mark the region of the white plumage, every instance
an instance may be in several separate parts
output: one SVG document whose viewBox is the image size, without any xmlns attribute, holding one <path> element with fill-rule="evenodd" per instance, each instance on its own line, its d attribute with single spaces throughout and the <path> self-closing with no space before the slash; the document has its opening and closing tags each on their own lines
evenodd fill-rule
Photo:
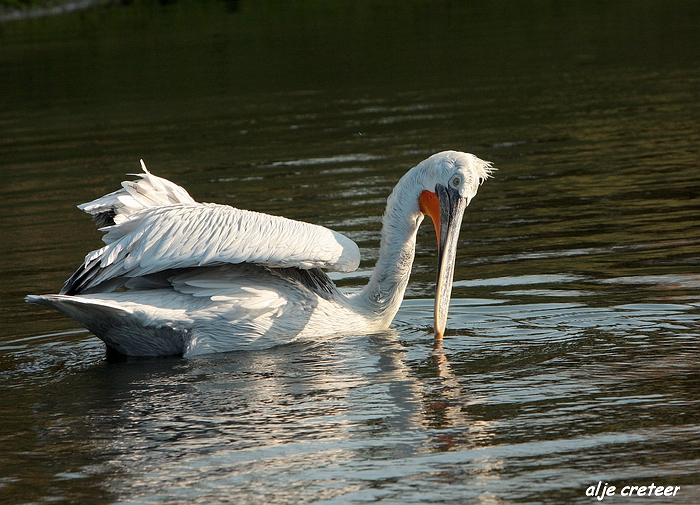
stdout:
<svg viewBox="0 0 700 505">
<path fill-rule="evenodd" d="M 441 260 L 436 307 L 436 336 L 442 337 L 454 265 L 454 250 L 463 210 L 492 170 L 490 164 L 468 154 L 450 151 L 434 155 L 406 173 L 390 196 L 384 218 L 379 259 L 368 286 L 355 295 L 343 295 L 321 269 L 348 272 L 356 269 L 361 259 L 358 246 L 344 235 L 320 226 L 216 204 L 196 203 L 182 187 L 148 173 L 144 164 L 140 180 L 123 182 L 120 190 L 78 207 L 94 217 L 104 235 L 105 246 L 88 254 L 83 264 L 70 278 L 59 295 L 28 296 L 26 300 L 55 308 L 78 320 L 114 350 L 125 355 L 195 355 L 213 352 L 266 348 L 304 337 L 386 330 L 398 310 L 408 281 L 414 256 L 416 231 L 426 213 L 436 222 Z"/>
</svg>

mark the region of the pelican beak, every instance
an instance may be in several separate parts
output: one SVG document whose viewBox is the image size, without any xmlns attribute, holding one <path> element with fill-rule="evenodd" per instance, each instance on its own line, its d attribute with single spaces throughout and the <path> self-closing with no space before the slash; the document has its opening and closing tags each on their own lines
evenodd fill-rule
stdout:
<svg viewBox="0 0 700 505">
<path fill-rule="evenodd" d="M 434 327 L 436 339 L 442 339 L 445 329 L 451 294 L 458 238 L 464 212 L 468 204 L 467 199 L 460 196 L 458 192 L 454 189 L 438 184 L 434 193 L 427 191 L 423 191 L 419 198 L 421 211 L 432 218 L 435 228 L 438 245 L 438 267 L 435 300 Z"/>
</svg>

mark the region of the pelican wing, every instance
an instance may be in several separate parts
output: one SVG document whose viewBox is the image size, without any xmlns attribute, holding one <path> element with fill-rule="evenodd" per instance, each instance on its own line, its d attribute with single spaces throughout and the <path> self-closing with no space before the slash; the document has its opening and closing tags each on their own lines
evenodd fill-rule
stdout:
<svg viewBox="0 0 700 505">
<path fill-rule="evenodd" d="M 107 245 L 87 255 L 83 264 L 65 284 L 61 294 L 74 294 L 116 287 L 112 280 L 143 276 L 167 270 L 222 264 L 252 263 L 275 268 L 293 267 L 306 270 L 321 268 L 344 272 L 355 270 L 360 262 L 359 248 L 353 241 L 341 234 L 320 226 L 217 204 L 187 203 L 149 207 L 132 214 L 128 218 L 102 229 L 107 232 L 103 239 Z"/>
<path fill-rule="evenodd" d="M 141 164 L 144 173 L 130 175 L 139 176 L 141 180 L 121 182 L 122 189 L 108 194 L 90 202 L 79 205 L 78 208 L 91 215 L 99 227 L 105 227 L 124 222 L 134 214 L 146 208 L 165 205 L 197 203 L 184 188 L 166 179 L 153 175 L 147 169 L 142 159 Z"/>
</svg>

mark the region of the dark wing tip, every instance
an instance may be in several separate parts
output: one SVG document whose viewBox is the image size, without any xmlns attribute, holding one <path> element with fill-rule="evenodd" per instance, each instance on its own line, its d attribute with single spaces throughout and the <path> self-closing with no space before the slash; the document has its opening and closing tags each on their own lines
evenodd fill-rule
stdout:
<svg viewBox="0 0 700 505">
<path fill-rule="evenodd" d="M 100 269 L 100 261 L 95 261 L 87 269 L 85 262 L 77 269 L 65 283 L 59 294 L 68 295 L 76 295 L 81 293 L 89 286 L 91 281 Z"/>
<path fill-rule="evenodd" d="M 329 300 L 337 293 L 337 289 L 335 285 L 325 272 L 318 267 L 310 269 L 303 269 L 295 267 L 288 267 L 286 268 L 268 268 L 270 272 L 277 276 L 300 284 L 324 299 Z"/>
</svg>

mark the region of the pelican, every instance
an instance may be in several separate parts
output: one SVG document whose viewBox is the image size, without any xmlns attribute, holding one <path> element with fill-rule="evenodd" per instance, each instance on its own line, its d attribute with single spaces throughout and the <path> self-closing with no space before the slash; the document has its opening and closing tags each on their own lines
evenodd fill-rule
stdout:
<svg viewBox="0 0 700 505">
<path fill-rule="evenodd" d="M 58 294 L 28 295 L 25 300 L 59 310 L 74 319 L 106 343 L 109 351 L 130 356 L 190 356 L 227 351 L 265 349 L 306 337 L 324 337 L 336 334 L 371 333 L 387 329 L 398 311 L 408 283 L 415 252 L 417 230 L 426 215 L 432 219 L 439 245 L 434 320 L 435 337 L 441 339 L 445 330 L 455 264 L 457 242 L 464 211 L 494 168 L 474 155 L 449 150 L 432 155 L 404 174 L 389 196 L 384 216 L 379 256 L 367 286 L 353 294 L 342 294 L 324 271 L 351 272 L 360 265 L 359 247 L 346 236 L 318 225 L 212 203 L 197 203 L 182 187 L 150 173 L 141 160 L 142 172 L 137 180 L 123 182 L 121 189 L 78 207 L 95 218 L 106 246 L 89 253 Z"/>
</svg>

